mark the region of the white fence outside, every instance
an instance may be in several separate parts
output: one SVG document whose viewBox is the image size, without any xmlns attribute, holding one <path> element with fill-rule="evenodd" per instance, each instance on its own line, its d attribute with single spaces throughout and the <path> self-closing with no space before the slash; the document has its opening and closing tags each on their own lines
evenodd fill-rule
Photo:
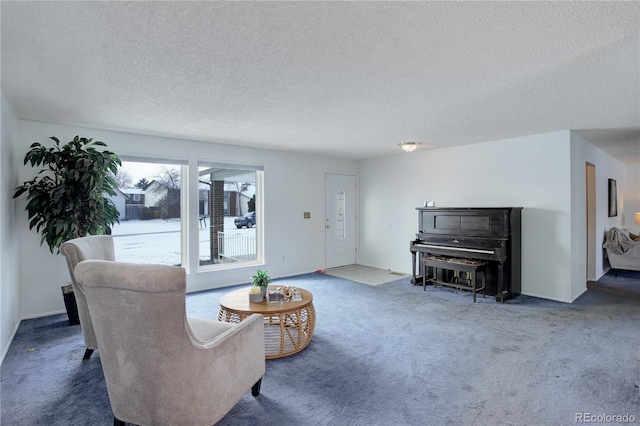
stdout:
<svg viewBox="0 0 640 426">
<path fill-rule="evenodd" d="M 257 256 L 256 251 L 256 241 L 255 237 L 247 236 L 239 234 L 231 234 L 223 232 L 218 232 L 218 240 L 219 256 L 227 260 L 234 261 L 247 261 L 256 260 Z"/>
</svg>

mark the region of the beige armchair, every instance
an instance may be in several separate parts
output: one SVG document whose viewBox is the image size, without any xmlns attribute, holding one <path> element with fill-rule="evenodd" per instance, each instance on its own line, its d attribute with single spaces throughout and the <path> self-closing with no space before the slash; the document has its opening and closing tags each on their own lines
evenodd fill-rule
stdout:
<svg viewBox="0 0 640 426">
<path fill-rule="evenodd" d="M 262 315 L 255 314 L 237 324 L 228 323 L 215 320 L 187 319 L 185 304 L 186 282 L 185 270 L 179 267 L 150 264 L 133 264 L 94 260 L 79 262 L 75 269 L 75 276 L 84 287 L 100 351 L 100 357 L 116 426 L 128 422 L 141 425 L 212 425 L 219 421 L 251 387 L 254 397 L 259 394 L 262 377 L 265 371 L 264 328 Z"/>
<path fill-rule="evenodd" d="M 114 246 L 112 237 L 108 235 L 101 235 L 99 236 L 90 236 L 73 239 L 63 243 L 60 247 L 60 251 L 66 258 L 78 310 L 78 314 L 86 348 L 85 354 L 83 358 L 85 360 L 89 358 L 93 352 L 98 347 L 92 323 L 92 319 L 88 308 L 83 288 L 77 281 L 74 274 L 74 268 L 80 262 L 86 260 L 105 260 L 114 261 L 115 257 Z"/>
</svg>

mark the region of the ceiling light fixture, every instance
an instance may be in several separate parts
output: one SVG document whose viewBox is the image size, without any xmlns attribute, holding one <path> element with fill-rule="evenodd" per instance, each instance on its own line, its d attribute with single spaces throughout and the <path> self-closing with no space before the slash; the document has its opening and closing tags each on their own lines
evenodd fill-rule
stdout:
<svg viewBox="0 0 640 426">
<path fill-rule="evenodd" d="M 399 145 L 403 151 L 408 152 L 412 152 L 418 148 L 420 144 L 419 142 L 402 142 L 404 143 L 400 143 Z"/>
</svg>

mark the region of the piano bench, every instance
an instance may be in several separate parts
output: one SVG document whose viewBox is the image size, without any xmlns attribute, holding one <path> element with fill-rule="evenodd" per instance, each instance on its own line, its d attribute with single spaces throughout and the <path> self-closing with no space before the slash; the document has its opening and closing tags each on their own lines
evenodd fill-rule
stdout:
<svg viewBox="0 0 640 426">
<path fill-rule="evenodd" d="M 430 255 L 422 258 L 424 269 L 423 290 L 426 291 L 426 283 L 429 281 L 434 283 L 434 288 L 438 284 L 464 290 L 471 290 L 473 295 L 473 302 L 476 303 L 476 293 L 481 291 L 484 299 L 486 295 L 486 272 L 485 267 L 488 263 L 476 260 L 436 256 Z M 469 285 L 464 285 L 457 283 L 441 281 L 437 279 L 437 268 L 462 272 L 466 272 L 469 281 Z M 434 277 L 427 279 L 427 267 L 434 267 Z M 482 286 L 478 287 L 477 283 L 478 273 L 482 273 Z"/>
</svg>

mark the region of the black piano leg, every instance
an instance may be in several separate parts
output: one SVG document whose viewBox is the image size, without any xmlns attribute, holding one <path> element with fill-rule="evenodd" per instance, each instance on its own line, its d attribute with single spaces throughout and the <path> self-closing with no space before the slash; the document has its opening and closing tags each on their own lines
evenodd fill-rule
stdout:
<svg viewBox="0 0 640 426">
<path fill-rule="evenodd" d="M 496 295 L 495 298 L 496 301 L 502 303 L 503 303 L 510 298 L 510 293 L 507 291 L 502 291 L 501 293 Z"/>
<path fill-rule="evenodd" d="M 424 283 L 424 279 L 425 279 L 421 262 L 422 255 L 412 250 L 412 275 L 411 284 L 418 285 Z M 416 274 L 416 261 L 418 264 L 418 269 Z"/>
<path fill-rule="evenodd" d="M 483 295 L 483 300 L 486 296 L 486 290 L 487 282 L 486 271 L 486 267 L 482 269 L 483 283 L 482 289 Z"/>
<path fill-rule="evenodd" d="M 502 303 L 509 298 L 510 294 L 505 288 L 504 283 L 504 266 L 502 262 L 498 266 L 498 284 L 497 293 L 495 297 L 495 301 Z"/>
<path fill-rule="evenodd" d="M 412 278 L 411 282 L 414 286 L 415 285 L 417 284 L 416 269 L 416 252 L 411 252 L 412 256 Z"/>
</svg>

